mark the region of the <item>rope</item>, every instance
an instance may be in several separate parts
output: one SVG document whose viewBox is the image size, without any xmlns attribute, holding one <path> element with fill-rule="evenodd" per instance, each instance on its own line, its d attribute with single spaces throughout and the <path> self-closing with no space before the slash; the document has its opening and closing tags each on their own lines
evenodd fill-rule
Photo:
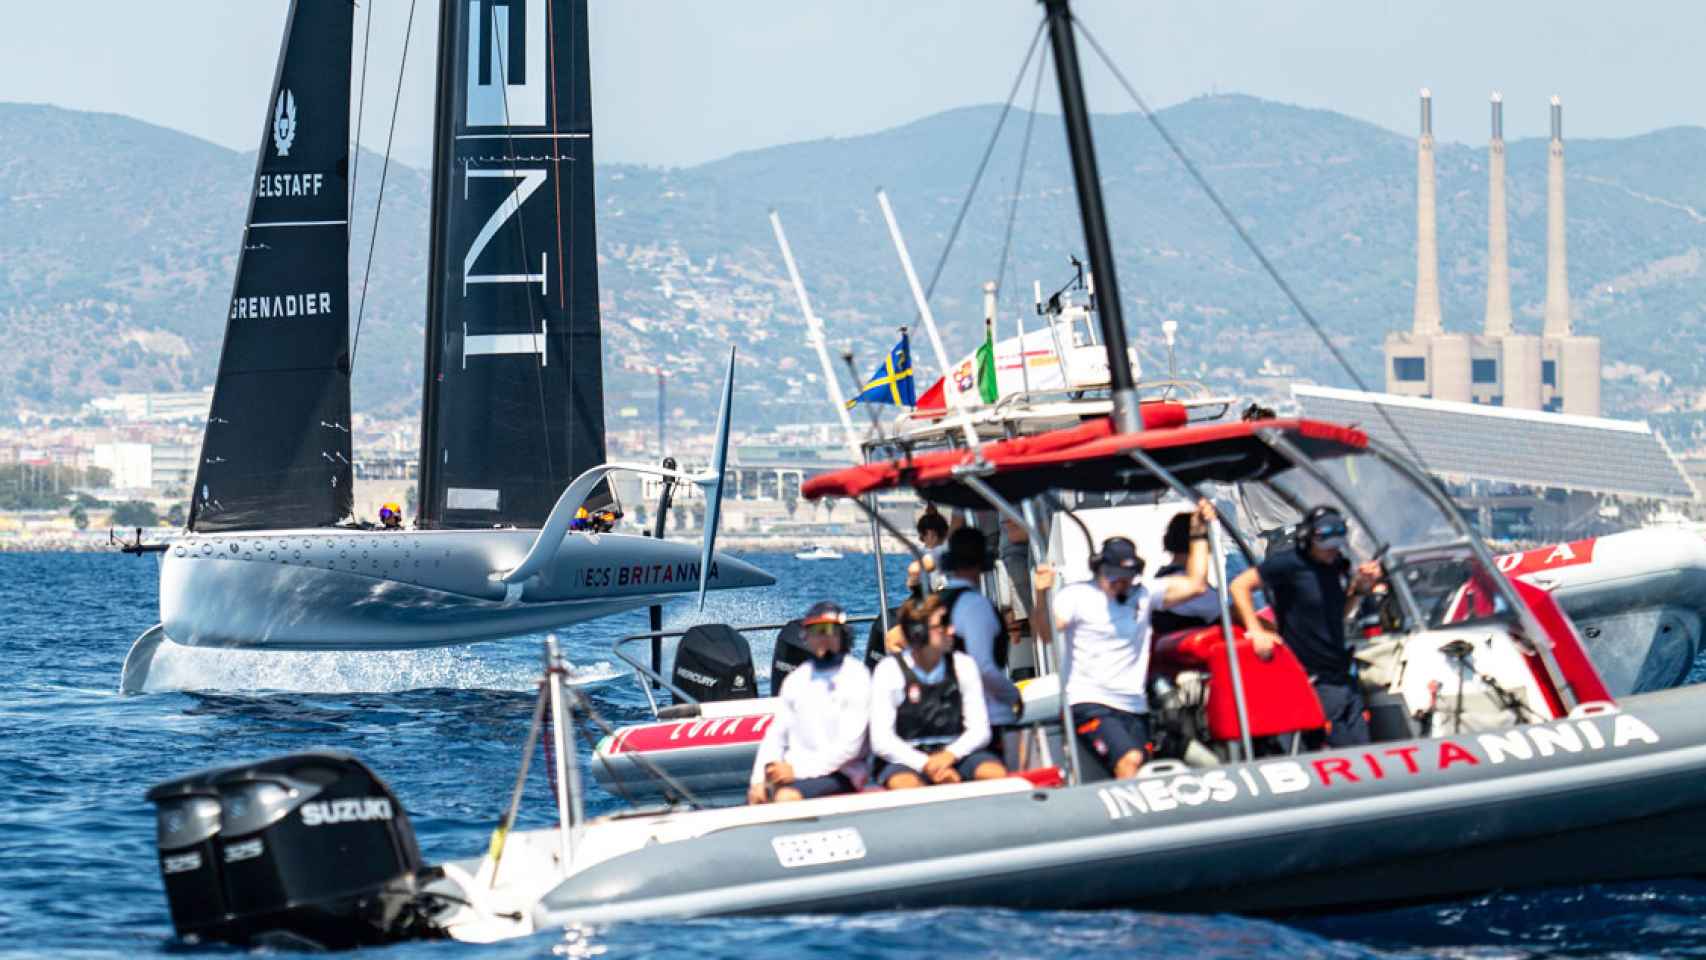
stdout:
<svg viewBox="0 0 1706 960">
<path fill-rule="evenodd" d="M 1291 304 L 1358 388 L 1366 394 L 1371 391 L 1321 325 L 1258 245 L 1165 126 L 1085 25 L 1074 16 L 1073 24 L 1098 55 L 1179 161 Z M 1426 462 L 1380 403 L 1374 403 L 1375 408 L 1387 425 L 1400 440 L 1414 461 L 1427 471 Z"/>
<path fill-rule="evenodd" d="M 351 169 L 348 210 L 353 212 L 355 206 L 359 171 L 361 140 L 363 125 L 369 47 L 371 34 L 372 4 L 375 0 L 370 0 L 366 13 L 362 53 L 357 116 L 355 128 L 354 156 Z"/>
<path fill-rule="evenodd" d="M 925 290 L 926 301 L 931 296 L 942 274 L 957 237 L 993 152 L 1020 86 L 1039 44 L 1046 22 L 1042 21 L 1038 25 L 1024 59 L 1011 87 L 989 141 L 984 151 L 971 184 L 961 204 L 943 250 Z"/>
<path fill-rule="evenodd" d="M 350 372 L 353 373 L 364 314 L 378 229 L 387 179 L 407 59 L 412 39 L 412 25 L 416 8 L 416 0 L 411 0 L 405 31 L 405 44 L 400 60 L 397 84 L 378 192 L 368 251 L 363 276 L 358 314 L 350 352 Z"/>
<path fill-rule="evenodd" d="M 996 291 L 997 303 L 1005 279 L 1018 205 L 1022 189 L 1043 78 L 1046 72 L 1050 53 L 1046 48 L 1037 69 L 1017 170 L 996 277 Z M 1024 349 L 1021 343 L 1021 356 Z"/>
</svg>

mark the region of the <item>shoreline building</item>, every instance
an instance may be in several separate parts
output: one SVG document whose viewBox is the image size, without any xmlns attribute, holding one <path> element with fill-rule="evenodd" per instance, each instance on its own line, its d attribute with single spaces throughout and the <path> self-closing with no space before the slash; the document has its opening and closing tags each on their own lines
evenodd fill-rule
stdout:
<svg viewBox="0 0 1706 960">
<path fill-rule="evenodd" d="M 1482 334 L 1473 336 L 1444 330 L 1439 296 L 1435 173 L 1431 93 L 1421 90 L 1418 148 L 1416 300 L 1411 330 L 1389 334 L 1384 346 L 1387 392 L 1391 394 L 1597 417 L 1600 413 L 1600 344 L 1598 338 L 1575 336 L 1571 326 L 1567 274 L 1561 101 L 1552 96 L 1548 169 L 1547 296 L 1541 336 L 1516 332 L 1511 308 L 1505 182 L 1505 145 L 1502 133 L 1502 96 L 1492 94 L 1489 177 L 1487 297 Z"/>
</svg>

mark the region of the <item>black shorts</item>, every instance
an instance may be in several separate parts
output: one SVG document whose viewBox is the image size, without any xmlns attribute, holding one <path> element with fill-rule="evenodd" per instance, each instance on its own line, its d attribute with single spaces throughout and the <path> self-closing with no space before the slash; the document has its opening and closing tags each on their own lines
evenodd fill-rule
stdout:
<svg viewBox="0 0 1706 960">
<path fill-rule="evenodd" d="M 804 800 L 856 792 L 854 785 L 846 775 L 838 771 L 827 775 L 818 777 L 799 779 L 771 790 L 772 799 L 776 789 L 791 788 L 799 793 Z"/>
<path fill-rule="evenodd" d="M 1139 750 L 1146 760 L 1148 756 L 1149 722 L 1147 715 L 1132 713 L 1096 703 L 1073 704 L 1071 710 L 1078 741 L 1090 749 L 1110 775 L 1121 758 L 1133 750 Z"/>
<path fill-rule="evenodd" d="M 977 767 L 989 762 L 1001 763 L 1000 757 L 985 749 L 978 749 L 956 762 L 955 769 L 963 782 L 974 780 Z M 873 781 L 886 788 L 891 777 L 907 771 L 916 774 L 928 784 L 930 782 L 921 771 L 906 764 L 894 763 L 879 758 L 877 768 L 874 773 Z M 927 753 L 931 752 L 929 747 L 920 747 Z"/>
</svg>

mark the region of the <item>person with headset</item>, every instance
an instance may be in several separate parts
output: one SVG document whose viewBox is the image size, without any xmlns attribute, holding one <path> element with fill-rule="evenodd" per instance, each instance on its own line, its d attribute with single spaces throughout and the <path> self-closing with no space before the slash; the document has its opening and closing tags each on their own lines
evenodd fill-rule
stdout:
<svg viewBox="0 0 1706 960">
<path fill-rule="evenodd" d="M 906 646 L 903 651 L 884 658 L 876 667 L 871 678 L 870 740 L 878 762 L 873 778 L 885 788 L 898 789 L 1006 777 L 1008 771 L 999 758 L 988 750 L 992 732 L 978 665 L 970 656 L 956 650 L 948 603 L 941 593 L 909 600 L 902 606 L 899 619 Z"/>
<path fill-rule="evenodd" d="M 840 606 L 831 601 L 822 601 L 812 606 L 803 620 L 811 659 L 790 673 L 780 686 L 776 711 L 756 754 L 747 796 L 750 803 L 789 802 L 862 790 L 867 778 L 867 731 L 871 690 L 870 673 L 857 657 L 847 657 L 849 643 L 844 626 L 848 618 Z"/>
<path fill-rule="evenodd" d="M 1158 607 L 1176 605 L 1205 592 L 1209 565 L 1208 526 L 1217 520 L 1212 503 L 1202 499 L 1191 515 L 1185 572 L 1142 583 L 1144 563 L 1131 539 L 1117 536 L 1106 539 L 1090 560 L 1094 579 L 1061 587 L 1051 607 L 1045 605 L 1056 575 L 1047 564 L 1036 569 L 1037 610 L 1052 609 L 1052 635 L 1061 637 L 1060 654 L 1075 731 L 1112 777 L 1133 778 L 1148 758 L 1149 725 L 1146 687 L 1149 664 L 1152 614 Z"/>
<path fill-rule="evenodd" d="M 1297 527 L 1294 547 L 1276 547 L 1260 565 L 1246 570 L 1231 582 L 1229 592 L 1257 655 L 1267 659 L 1279 643 L 1289 647 L 1309 674 L 1329 723 L 1326 739 L 1330 746 L 1348 746 L 1370 742 L 1364 701 L 1352 675 L 1352 655 L 1345 638 L 1345 619 L 1356 609 L 1360 597 L 1371 592 L 1381 575 L 1379 564 L 1371 561 L 1354 569 L 1345 554 L 1349 529 L 1340 511 L 1329 504 L 1311 508 Z M 1258 589 L 1265 591 L 1277 621 L 1277 633 L 1256 615 L 1253 594 Z"/>
</svg>

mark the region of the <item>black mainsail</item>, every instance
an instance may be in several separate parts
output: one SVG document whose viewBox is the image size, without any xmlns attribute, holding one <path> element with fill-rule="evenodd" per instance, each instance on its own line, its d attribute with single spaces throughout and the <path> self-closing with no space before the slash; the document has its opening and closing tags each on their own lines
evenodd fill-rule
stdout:
<svg viewBox="0 0 1706 960">
<path fill-rule="evenodd" d="M 353 5 L 349 0 L 293 0 L 272 88 L 214 393 L 191 502 L 189 528 L 201 531 L 292 528 L 331 525 L 349 516 L 352 510 L 348 312 L 348 197 L 349 103 Z"/>
<path fill-rule="evenodd" d="M 604 426 L 597 279 L 586 0 L 445 0 L 441 14 L 430 277 L 423 405 L 419 524 L 426 527 L 540 526 L 563 489 L 578 473 L 604 460 Z"/>
</svg>

